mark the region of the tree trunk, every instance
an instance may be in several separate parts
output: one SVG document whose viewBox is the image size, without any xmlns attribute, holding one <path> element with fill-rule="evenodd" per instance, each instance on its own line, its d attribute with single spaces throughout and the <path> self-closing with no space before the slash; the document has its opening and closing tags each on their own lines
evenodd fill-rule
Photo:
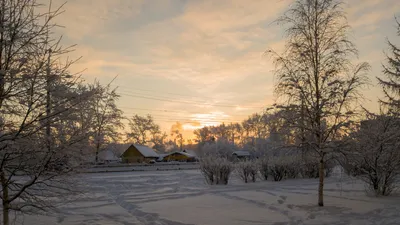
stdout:
<svg viewBox="0 0 400 225">
<path fill-rule="evenodd" d="M 0 178 L 2 186 L 2 195 L 3 219 L 3 225 L 9 225 L 9 202 L 8 187 L 6 183 L 7 182 L 3 171 L 1 171 L 0 176 Z"/>
<path fill-rule="evenodd" d="M 96 149 L 95 160 L 96 164 L 98 161 L 98 157 L 100 146 L 100 144 L 99 141 L 96 145 Z"/>
<path fill-rule="evenodd" d="M 3 215 L 3 225 L 9 225 L 9 204 L 5 201 L 3 199 L 3 211 L 2 209 Z"/>
<path fill-rule="evenodd" d="M 323 200 L 323 196 L 324 180 L 325 175 L 324 170 L 324 156 L 322 155 L 320 160 L 319 167 L 319 180 L 318 197 L 318 205 L 322 207 L 323 206 L 324 206 Z"/>
</svg>

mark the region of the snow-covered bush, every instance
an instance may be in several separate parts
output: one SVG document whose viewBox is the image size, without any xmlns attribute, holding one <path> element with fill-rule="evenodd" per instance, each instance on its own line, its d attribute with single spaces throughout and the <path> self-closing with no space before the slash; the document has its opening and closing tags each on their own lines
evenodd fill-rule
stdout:
<svg viewBox="0 0 400 225">
<path fill-rule="evenodd" d="M 242 180 L 246 183 L 248 183 L 250 181 L 254 182 L 256 181 L 258 172 L 257 163 L 255 160 L 247 160 L 245 161 L 241 161 L 237 163 L 236 164 L 236 172 L 241 180 Z"/>
<path fill-rule="evenodd" d="M 274 181 L 280 181 L 284 178 L 286 170 L 285 171 L 285 166 L 281 164 L 273 164 L 269 166 L 269 172 L 272 177 L 273 177 Z"/>
<path fill-rule="evenodd" d="M 297 155 L 288 155 L 290 156 L 285 156 L 273 157 L 269 160 L 268 167 L 268 173 L 272 176 L 275 181 L 279 181 L 285 178 L 292 179 L 297 178 L 299 174 L 299 170 L 301 167 L 301 158 Z"/>
<path fill-rule="evenodd" d="M 371 191 L 372 191 L 377 195 L 390 195 L 395 188 L 400 175 L 400 119 L 398 118 L 386 115 L 368 115 L 368 119 L 362 122 L 358 130 L 351 135 L 352 143 L 347 153 L 347 161 L 352 173 L 357 174 L 359 178 L 365 182 Z"/>
<path fill-rule="evenodd" d="M 293 179 L 298 177 L 299 173 L 299 169 L 301 165 L 300 161 L 300 157 L 296 156 L 298 155 L 293 155 L 291 156 L 285 156 L 283 159 L 283 163 L 285 166 L 285 178 Z"/>
<path fill-rule="evenodd" d="M 281 181 L 285 176 L 287 170 L 286 169 L 287 166 L 285 162 L 285 158 L 283 157 L 272 157 L 269 162 L 268 168 L 269 174 L 273 177 L 274 181 Z"/>
<path fill-rule="evenodd" d="M 268 158 L 265 156 L 259 159 L 258 160 L 258 164 L 259 170 L 261 175 L 264 180 L 268 180 L 268 173 L 269 175 L 268 167 L 269 163 L 268 162 Z"/>
<path fill-rule="evenodd" d="M 325 170 L 325 177 L 330 177 L 332 174 L 334 170 L 336 164 L 334 162 L 336 161 L 331 160 L 327 160 L 329 161 L 326 161 L 324 166 Z"/>
<path fill-rule="evenodd" d="M 303 178 L 318 178 L 319 176 L 319 163 L 314 159 L 307 159 L 307 158 L 301 163 L 301 167 L 300 172 Z"/>
<path fill-rule="evenodd" d="M 217 184 L 228 184 L 228 181 L 231 174 L 233 170 L 233 166 L 231 162 L 225 157 L 223 157 L 216 155 L 206 155 L 200 159 L 200 169 L 208 184 L 212 185 Z"/>
<path fill-rule="evenodd" d="M 308 153 L 301 155 L 303 156 L 297 156 L 299 157 L 298 161 L 299 163 L 300 173 L 302 178 L 319 178 L 319 165 L 320 167 L 319 160 L 320 160 L 318 155 L 314 152 L 308 152 Z M 344 161 L 339 159 L 337 155 L 333 153 L 327 153 L 324 158 L 324 167 L 325 177 L 327 177 L 331 176 L 333 172 L 333 168 L 334 168 L 338 161 Z M 343 162 L 339 163 L 343 165 Z"/>
</svg>

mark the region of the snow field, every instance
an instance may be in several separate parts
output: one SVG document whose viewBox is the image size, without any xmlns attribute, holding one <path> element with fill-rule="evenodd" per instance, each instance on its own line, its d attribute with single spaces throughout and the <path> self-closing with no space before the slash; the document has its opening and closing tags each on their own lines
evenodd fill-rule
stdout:
<svg viewBox="0 0 400 225">
<path fill-rule="evenodd" d="M 101 225 L 111 224 L 116 225 L 187 225 L 191 224 L 204 225 L 241 225 L 252 224 L 295 225 L 299 224 L 312 225 L 329 224 L 333 225 L 356 224 L 365 225 L 380 224 L 389 225 L 400 224 L 400 197 L 394 197 L 376 198 L 367 196 L 364 191 L 365 187 L 362 183 L 351 179 L 327 178 L 325 188 L 325 207 L 316 207 L 318 179 L 308 179 L 286 180 L 281 182 L 265 181 L 245 184 L 234 176 L 226 186 L 212 186 L 206 185 L 202 176 L 198 170 L 180 171 L 123 172 L 107 173 L 83 174 L 81 178 L 86 182 L 86 193 L 77 200 L 72 203 L 61 205 L 58 215 L 36 216 L 24 216 L 25 224 L 49 224 L 76 225 L 80 224 Z"/>
</svg>

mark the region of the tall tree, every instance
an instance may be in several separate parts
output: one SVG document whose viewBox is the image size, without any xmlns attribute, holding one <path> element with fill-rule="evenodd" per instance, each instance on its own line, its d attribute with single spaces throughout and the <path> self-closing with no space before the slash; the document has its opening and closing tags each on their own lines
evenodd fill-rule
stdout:
<svg viewBox="0 0 400 225">
<path fill-rule="evenodd" d="M 338 0 L 297 0 L 291 7 L 277 22 L 287 25 L 286 30 L 287 41 L 284 53 L 280 54 L 268 49 L 267 54 L 272 54 L 276 67 L 277 84 L 275 92 L 284 97 L 282 107 L 289 107 L 298 111 L 298 115 L 304 114 L 305 123 L 293 123 L 293 126 L 300 126 L 312 135 L 304 142 L 316 152 L 319 168 L 318 205 L 323 207 L 324 167 L 327 154 L 334 149 L 333 145 L 337 132 L 348 125 L 348 120 L 356 113 L 354 101 L 359 97 L 358 89 L 367 82 L 366 72 L 369 68 L 368 63 L 362 63 L 355 66 L 351 64 L 351 57 L 356 56 L 357 51 L 354 45 L 349 39 L 347 35 L 349 28 L 347 24 L 345 14 L 342 8 L 342 2 Z"/>
<path fill-rule="evenodd" d="M 92 136 L 95 147 L 95 161 L 98 162 L 98 155 L 101 149 L 112 141 L 116 142 L 119 137 L 118 129 L 124 127 L 121 121 L 123 118 L 123 112 L 117 107 L 116 103 L 119 97 L 115 89 L 111 89 L 109 84 L 105 86 L 101 85 L 97 80 L 95 83 L 89 86 L 89 90 L 94 92 L 95 94 L 92 100 L 89 104 L 90 109 L 93 117 Z"/>
<path fill-rule="evenodd" d="M 176 146 L 177 144 L 177 140 L 179 145 L 179 150 L 182 151 L 183 149 L 184 140 L 182 132 L 183 131 L 183 127 L 181 123 L 179 122 L 177 122 L 171 126 L 171 131 L 170 129 L 171 135 L 175 143 Z"/>
<path fill-rule="evenodd" d="M 8 225 L 10 221 L 9 215 L 11 211 L 23 212 L 35 210 L 44 210 L 53 205 L 47 200 L 66 196 L 69 182 L 74 178 L 66 176 L 79 164 L 80 157 L 81 141 L 85 139 L 86 131 L 80 122 L 73 115 L 84 107 L 84 103 L 91 97 L 92 93 L 78 91 L 81 81 L 79 77 L 69 74 L 68 69 L 72 62 L 68 61 L 63 65 L 58 57 L 70 51 L 59 44 L 59 39 L 54 40 L 49 37 L 54 26 L 52 21 L 60 13 L 60 9 L 43 13 L 37 13 L 38 4 L 33 0 L 1 0 L 0 5 L 0 170 L 0 180 L 1 186 L 0 197 L 2 204 L 3 225 Z"/>
<path fill-rule="evenodd" d="M 166 132 L 160 133 L 162 132 L 158 132 L 153 135 L 153 139 L 152 140 L 153 144 L 154 144 L 152 148 L 153 148 L 159 152 L 166 152 L 167 148 L 167 138 L 168 136 Z"/>
<path fill-rule="evenodd" d="M 161 133 L 159 125 L 157 125 L 154 121 L 152 116 L 151 115 L 143 116 L 138 115 L 134 115 L 129 121 L 130 132 L 127 132 L 126 137 L 127 135 L 127 139 L 132 141 L 136 143 L 137 144 L 145 145 L 152 141 L 153 140 L 155 135 Z"/>
<path fill-rule="evenodd" d="M 386 54 L 386 65 L 383 65 L 383 72 L 386 77 L 386 79 L 381 78 L 377 78 L 379 83 L 383 88 L 384 93 L 387 99 L 381 101 L 384 105 L 388 106 L 390 112 L 395 114 L 400 115 L 400 48 L 390 41 L 387 41 L 389 48 L 390 54 Z M 400 23 L 396 18 L 397 34 L 400 38 Z"/>
<path fill-rule="evenodd" d="M 207 143 L 209 143 L 215 141 L 215 140 L 211 131 L 209 127 L 207 126 L 204 127 L 199 129 L 197 129 L 194 131 L 195 139 L 198 144 L 200 147 Z"/>
</svg>

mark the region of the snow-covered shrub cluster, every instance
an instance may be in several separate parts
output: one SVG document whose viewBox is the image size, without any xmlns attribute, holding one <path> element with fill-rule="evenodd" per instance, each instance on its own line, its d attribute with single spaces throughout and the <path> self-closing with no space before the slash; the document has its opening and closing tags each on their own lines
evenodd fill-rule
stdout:
<svg viewBox="0 0 400 225">
<path fill-rule="evenodd" d="M 267 180 L 269 176 L 275 181 L 280 181 L 283 179 L 308 178 L 319 178 L 319 165 L 316 159 L 308 159 L 304 158 L 299 155 L 289 155 L 287 156 L 283 156 L 265 157 L 258 159 L 258 163 L 257 161 L 259 171 L 264 180 Z M 329 163 L 325 163 L 325 174 L 327 177 L 331 175 L 334 165 L 331 160 L 327 162 Z"/>
<path fill-rule="evenodd" d="M 352 175 L 356 176 L 365 181 L 369 189 L 377 195 L 390 195 L 396 187 L 396 185 L 400 176 L 400 120 L 396 117 L 384 115 L 369 115 L 368 120 L 363 121 L 357 131 L 352 134 L 352 143 L 347 152 L 346 169 Z"/>
<path fill-rule="evenodd" d="M 271 157 L 269 161 L 269 165 L 268 168 L 269 174 L 273 177 L 274 181 L 280 181 L 285 178 L 296 178 L 298 177 L 299 169 L 299 163 L 300 163 L 297 156 L 280 156 L 276 157 Z"/>
<path fill-rule="evenodd" d="M 313 155 L 311 154 L 307 154 L 302 156 L 298 156 L 298 164 L 300 172 L 301 177 L 304 178 L 319 178 L 319 168 L 320 164 L 319 163 L 318 156 Z M 325 158 L 324 163 L 324 169 L 325 177 L 330 177 L 337 162 L 333 159 L 332 154 L 328 154 Z"/>
<path fill-rule="evenodd" d="M 269 166 L 269 172 L 272 177 L 273 177 L 274 181 L 280 181 L 284 178 L 285 174 L 285 165 L 284 165 L 280 163 L 274 163 Z"/>
<path fill-rule="evenodd" d="M 301 166 L 301 159 L 299 156 L 295 155 L 291 156 L 286 156 L 284 159 L 284 164 L 286 169 L 285 172 L 285 178 L 289 179 L 293 179 L 298 177 L 299 173 L 299 169 Z"/>
<path fill-rule="evenodd" d="M 254 160 L 244 160 L 246 161 L 241 161 L 237 163 L 236 162 L 235 168 L 236 166 L 236 172 L 241 180 L 242 180 L 246 183 L 248 183 L 250 181 L 255 182 L 257 178 L 258 172 L 258 166 L 256 161 Z"/>
<path fill-rule="evenodd" d="M 228 184 L 228 181 L 231 174 L 234 168 L 232 164 L 226 157 L 222 157 L 217 155 L 205 155 L 207 156 L 203 156 L 200 160 L 200 169 L 207 183 L 211 185 L 218 184 L 224 184 L 224 185 Z"/>
</svg>

